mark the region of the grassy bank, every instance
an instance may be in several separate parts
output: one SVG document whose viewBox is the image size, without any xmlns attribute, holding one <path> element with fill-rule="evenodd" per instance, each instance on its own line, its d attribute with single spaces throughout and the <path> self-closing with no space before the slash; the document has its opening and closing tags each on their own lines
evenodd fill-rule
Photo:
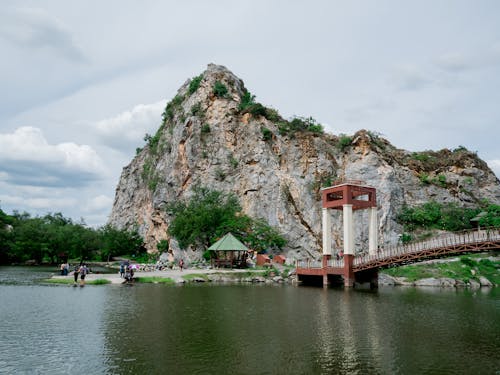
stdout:
<svg viewBox="0 0 500 375">
<path fill-rule="evenodd" d="M 423 263 L 387 269 L 380 271 L 394 277 L 404 277 L 407 281 L 412 282 L 420 279 L 429 278 L 450 278 L 462 281 L 466 283 L 472 280 L 478 281 L 481 276 L 485 277 L 494 284 L 500 285 L 500 261 L 497 260 L 493 261 L 487 258 L 488 255 L 479 254 L 477 255 L 468 255 L 462 256 L 457 260 L 444 263 L 437 262 Z"/>
<path fill-rule="evenodd" d="M 46 279 L 42 281 L 43 283 L 54 284 L 68 284 L 66 285 L 74 284 L 74 280 L 72 279 L 52 278 L 50 279 Z M 97 279 L 95 280 L 89 280 L 85 282 L 85 285 L 102 285 L 109 284 L 112 282 L 106 279 Z M 78 280 L 77 284 L 81 283 Z"/>
<path fill-rule="evenodd" d="M 173 279 L 169 277 L 150 276 L 146 276 L 142 277 L 143 276 L 134 278 L 134 281 L 140 283 L 157 283 L 170 284 L 174 284 L 174 280 Z"/>
</svg>

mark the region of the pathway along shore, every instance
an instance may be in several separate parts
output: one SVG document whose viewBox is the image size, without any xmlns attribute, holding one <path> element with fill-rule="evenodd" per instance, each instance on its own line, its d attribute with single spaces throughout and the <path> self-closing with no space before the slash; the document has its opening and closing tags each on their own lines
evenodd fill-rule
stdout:
<svg viewBox="0 0 500 375">
<path fill-rule="evenodd" d="M 168 279 L 169 278 L 177 283 L 184 282 L 183 276 L 192 275 L 217 275 L 231 277 L 231 275 L 237 276 L 238 274 L 245 273 L 255 273 L 255 277 L 260 279 L 258 280 L 263 282 L 265 278 L 262 276 L 263 270 L 241 269 L 185 269 L 181 271 L 178 269 L 171 269 L 173 270 L 151 271 L 136 271 L 134 274 L 134 278 L 147 277 L 155 277 Z M 101 279 L 107 280 L 112 284 L 120 284 L 124 282 L 124 279 L 120 277 L 119 271 L 115 273 L 91 273 L 86 275 L 85 281 L 91 281 Z M 52 279 L 73 279 L 73 272 L 67 276 L 56 275 L 52 276 Z"/>
</svg>

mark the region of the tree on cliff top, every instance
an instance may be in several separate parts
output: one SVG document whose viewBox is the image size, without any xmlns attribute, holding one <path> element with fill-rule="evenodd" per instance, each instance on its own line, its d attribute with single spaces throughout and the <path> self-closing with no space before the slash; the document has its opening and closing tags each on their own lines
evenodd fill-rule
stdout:
<svg viewBox="0 0 500 375">
<path fill-rule="evenodd" d="M 253 249 L 260 251 L 270 248 L 282 248 L 286 243 L 285 239 L 273 228 L 262 220 L 255 220 L 241 213 L 241 207 L 236 196 L 201 187 L 194 188 L 194 194 L 188 202 L 177 202 L 167 206 L 167 211 L 174 216 L 168 230 L 170 235 L 176 238 L 182 248 L 190 246 L 205 248 L 209 247 L 213 242 L 227 233 L 231 232 Z"/>
</svg>

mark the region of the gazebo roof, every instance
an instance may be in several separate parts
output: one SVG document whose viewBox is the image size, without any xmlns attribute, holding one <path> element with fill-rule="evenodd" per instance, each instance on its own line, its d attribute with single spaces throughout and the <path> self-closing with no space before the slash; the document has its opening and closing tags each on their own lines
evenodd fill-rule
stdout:
<svg viewBox="0 0 500 375">
<path fill-rule="evenodd" d="M 482 212 L 481 211 L 478 215 L 469 221 L 473 222 L 479 222 L 483 217 L 487 215 L 487 212 L 483 211 Z"/>
<path fill-rule="evenodd" d="M 248 248 L 230 233 L 227 234 L 208 248 L 208 250 L 219 251 L 248 251 Z"/>
</svg>

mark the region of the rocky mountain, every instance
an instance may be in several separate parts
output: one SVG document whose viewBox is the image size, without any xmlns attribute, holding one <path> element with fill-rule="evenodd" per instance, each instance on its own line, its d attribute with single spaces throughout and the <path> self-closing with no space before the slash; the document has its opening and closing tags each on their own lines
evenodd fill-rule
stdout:
<svg viewBox="0 0 500 375">
<path fill-rule="evenodd" d="M 319 256 L 321 249 L 321 211 L 320 188 L 331 185 L 336 180 L 361 180 L 377 189 L 379 214 L 379 241 L 381 245 L 397 242 L 402 229 L 395 219 L 403 204 L 414 205 L 432 200 L 472 205 L 484 199 L 496 204 L 500 203 L 500 182 L 484 162 L 473 153 L 462 147 L 454 150 L 428 151 L 414 153 L 398 149 L 381 137 L 369 131 L 361 130 L 352 136 L 327 134 L 313 119 L 285 120 L 274 110 L 255 102 L 254 97 L 246 90 L 242 81 L 223 66 L 210 64 L 203 74 L 188 81 L 179 89 L 174 99 L 167 104 L 160 127 L 155 135 L 148 138 L 146 145 L 123 171 L 119 182 L 109 223 L 119 228 L 138 227 L 149 250 L 156 250 L 156 243 L 162 239 L 169 239 L 172 250 L 179 251 L 176 242 L 168 237 L 167 228 L 171 219 L 165 211 L 165 205 L 171 202 L 188 198 L 196 185 L 236 194 L 246 214 L 255 218 L 262 218 L 275 227 L 289 240 L 285 251 L 289 258 Z M 366 213 L 358 210 L 355 214 L 356 228 L 356 249 L 364 249 L 368 230 Z M 340 248 L 342 244 L 342 219 L 340 213 L 334 213 L 333 226 L 334 246 Z M 202 253 L 192 252 L 185 255 L 192 258 Z"/>
</svg>

